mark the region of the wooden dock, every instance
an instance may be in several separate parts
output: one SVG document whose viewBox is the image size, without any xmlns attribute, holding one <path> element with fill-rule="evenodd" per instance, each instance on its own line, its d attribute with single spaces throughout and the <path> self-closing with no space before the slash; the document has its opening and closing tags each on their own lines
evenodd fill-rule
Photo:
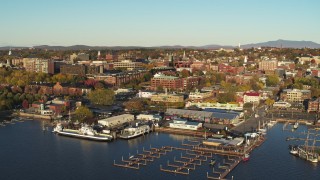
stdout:
<svg viewBox="0 0 320 180">
<path fill-rule="evenodd" d="M 239 158 L 235 160 L 234 159 L 233 163 L 226 163 L 225 161 L 223 165 L 218 164 L 218 169 L 223 169 L 223 172 L 217 171 L 214 170 L 214 169 L 213 167 L 213 172 L 211 173 L 214 175 L 218 175 L 216 176 L 210 176 L 208 171 L 207 173 L 207 178 L 210 179 L 224 179 L 237 165 L 241 162 L 241 158 Z"/>
<path fill-rule="evenodd" d="M 147 166 L 147 162 L 153 162 L 155 158 L 156 159 L 160 158 L 161 155 L 165 155 L 167 152 L 171 152 L 172 151 L 172 147 L 167 146 L 163 146 L 160 148 L 151 148 L 151 146 L 150 145 L 150 150 L 145 150 L 143 147 L 143 153 L 139 154 L 137 150 L 137 154 L 135 156 L 131 156 L 128 160 L 122 157 L 122 159 L 121 161 L 125 164 L 117 164 L 114 159 L 114 161 L 113 165 L 119 167 L 134 169 L 138 170 L 139 168 L 140 170 L 140 165 L 142 165 Z M 130 156 L 130 154 L 128 155 Z"/>
<path fill-rule="evenodd" d="M 199 137 L 210 136 L 214 134 L 210 132 L 197 131 L 189 130 L 183 130 L 171 128 L 159 127 L 161 128 L 155 128 L 155 132 L 161 132 L 175 134 L 186 135 L 190 136 Z"/>
</svg>

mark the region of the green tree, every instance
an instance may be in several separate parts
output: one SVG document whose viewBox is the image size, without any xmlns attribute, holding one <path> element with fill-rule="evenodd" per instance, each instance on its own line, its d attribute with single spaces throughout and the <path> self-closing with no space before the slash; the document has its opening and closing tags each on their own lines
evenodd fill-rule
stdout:
<svg viewBox="0 0 320 180">
<path fill-rule="evenodd" d="M 266 98 L 265 104 L 269 106 L 270 107 L 274 104 L 275 100 L 270 98 L 268 98 L 267 100 Z"/>
<path fill-rule="evenodd" d="M 92 117 L 93 119 L 93 114 L 90 110 L 90 109 L 85 106 L 81 106 L 77 108 L 74 114 L 75 119 L 79 121 L 80 122 L 86 122 L 86 121 L 91 119 Z"/>
<path fill-rule="evenodd" d="M 268 86 L 274 86 L 278 85 L 279 81 L 279 79 L 277 75 L 269 75 L 268 77 L 267 75 L 266 84 Z"/>
<path fill-rule="evenodd" d="M 115 97 L 114 92 L 112 90 L 106 89 L 98 89 L 91 91 L 88 96 L 91 102 L 91 103 L 99 105 L 112 105 L 114 101 Z"/>
<path fill-rule="evenodd" d="M 223 103 L 233 102 L 237 99 L 235 99 L 235 94 L 231 92 L 227 92 L 229 93 L 223 93 L 219 94 L 217 100 L 218 98 L 218 102 Z"/>
</svg>

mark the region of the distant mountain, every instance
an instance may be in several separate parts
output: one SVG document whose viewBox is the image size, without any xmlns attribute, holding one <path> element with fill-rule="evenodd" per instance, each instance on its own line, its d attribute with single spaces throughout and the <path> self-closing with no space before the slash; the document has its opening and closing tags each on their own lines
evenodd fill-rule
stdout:
<svg viewBox="0 0 320 180">
<path fill-rule="evenodd" d="M 212 45 L 196 46 L 189 46 L 175 45 L 169 46 L 171 45 L 161 46 L 152 46 L 148 47 L 142 46 L 90 46 L 84 45 L 62 46 L 52 46 L 46 45 L 34 46 L 33 48 L 45 49 L 52 50 L 90 50 L 88 49 L 95 50 L 99 50 L 112 49 L 116 50 L 137 49 L 142 49 L 140 48 L 147 49 L 161 48 L 164 49 L 181 49 L 185 48 L 192 49 L 218 49 L 222 48 L 225 49 L 229 49 L 238 48 L 235 46 L 222 45 L 210 44 Z M 256 43 L 241 45 L 241 48 L 246 49 L 254 47 L 256 48 L 259 47 L 274 47 L 281 48 L 279 47 L 288 48 L 320 48 L 320 44 L 310 41 L 296 41 L 286 40 L 278 39 L 280 40 L 257 43 Z M 8 46 L 4 47 L 0 47 L 0 50 L 17 49 L 26 48 L 30 48 L 28 47 L 19 47 Z"/>
<path fill-rule="evenodd" d="M 281 48 L 279 47 L 286 48 L 306 48 L 304 47 L 311 48 L 320 48 L 320 44 L 314 43 L 316 42 L 308 41 L 296 41 L 286 40 L 278 39 L 280 40 L 264 42 L 260 43 L 250 44 L 242 45 L 241 48 L 248 49 L 246 48 L 259 47 L 274 47 Z"/>
</svg>

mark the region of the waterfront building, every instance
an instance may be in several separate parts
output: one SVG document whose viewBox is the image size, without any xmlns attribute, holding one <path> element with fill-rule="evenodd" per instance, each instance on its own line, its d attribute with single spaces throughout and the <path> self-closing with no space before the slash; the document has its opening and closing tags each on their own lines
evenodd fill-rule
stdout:
<svg viewBox="0 0 320 180">
<path fill-rule="evenodd" d="M 204 109 L 209 108 L 221 109 L 230 110 L 242 111 L 243 109 L 243 107 L 238 103 L 226 103 L 212 102 L 214 103 L 208 102 L 192 102 L 188 101 L 185 107 L 187 108 L 192 106 L 196 106 L 196 107 Z"/>
<path fill-rule="evenodd" d="M 203 122 L 221 124 L 233 124 L 238 123 L 241 113 L 235 112 L 221 111 L 214 109 L 207 109 L 204 111 L 189 110 L 183 109 L 176 109 L 168 108 L 166 112 L 167 115 L 173 115 L 185 118 L 188 118 L 196 121 Z"/>
<path fill-rule="evenodd" d="M 160 115 L 148 114 L 140 114 L 138 115 L 137 115 L 136 119 L 139 120 L 150 120 L 154 121 L 155 120 L 160 121 L 162 119 Z"/>
<path fill-rule="evenodd" d="M 102 126 L 112 127 L 124 124 L 124 123 L 133 121 L 134 119 L 134 115 L 128 114 L 121 114 L 123 115 L 115 116 L 99 120 L 98 121 L 99 124 L 104 125 Z"/>
<path fill-rule="evenodd" d="M 196 122 L 189 122 L 186 120 L 178 118 L 175 119 L 174 118 L 172 123 L 169 123 L 169 127 L 172 128 L 182 129 L 191 130 L 197 130 L 202 127 L 202 123 Z"/>
</svg>

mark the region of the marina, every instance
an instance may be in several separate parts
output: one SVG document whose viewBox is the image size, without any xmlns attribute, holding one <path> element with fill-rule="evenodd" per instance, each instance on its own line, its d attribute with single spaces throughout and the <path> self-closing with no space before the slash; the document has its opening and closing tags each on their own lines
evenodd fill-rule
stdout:
<svg viewBox="0 0 320 180">
<path fill-rule="evenodd" d="M 290 172 L 290 167 L 296 171 L 296 165 L 298 165 L 302 174 L 309 173 L 309 175 L 304 175 L 303 178 L 311 178 L 318 177 L 319 166 L 297 157 L 290 154 L 288 150 L 288 146 L 293 141 L 286 141 L 286 137 L 292 137 L 298 134 L 301 138 L 308 132 L 305 125 L 301 124 L 295 132 L 282 130 L 283 124 L 276 124 L 269 130 L 264 138 L 258 139 L 245 148 L 238 148 L 206 146 L 202 144 L 203 137 L 178 135 L 156 132 L 125 141 L 119 140 L 108 143 L 102 143 L 74 138 L 63 138 L 52 133 L 43 133 L 41 121 L 24 121 L 24 123 L 18 123 L 1 127 L 0 134 L 5 133 L 9 135 L 13 128 L 20 133 L 13 135 L 17 142 L 23 141 L 20 148 L 24 148 L 26 152 L 34 157 L 38 157 L 39 164 L 47 163 L 48 167 L 44 168 L 43 173 L 32 174 L 28 169 L 26 157 L 19 156 L 22 168 L 24 167 L 21 173 L 24 177 L 35 178 L 55 179 L 59 177 L 51 173 L 53 166 L 68 178 L 72 170 L 68 166 L 79 169 L 83 168 L 78 160 L 65 162 L 63 159 L 74 156 L 83 156 L 81 161 L 90 162 L 101 162 L 102 167 L 91 164 L 85 168 L 91 171 L 83 171 L 76 175 L 72 174 L 72 178 L 82 179 L 83 176 L 89 176 L 95 179 L 104 178 L 103 169 L 108 168 L 118 175 L 112 174 L 112 179 L 132 178 L 132 176 L 139 178 L 146 178 L 157 174 L 153 179 L 161 179 L 165 178 L 174 179 L 185 179 L 186 176 L 197 179 L 258 179 L 266 179 L 260 175 L 271 167 L 280 168 L 284 168 L 286 172 Z M 17 143 L 12 144 L 4 139 L 5 136 L 1 136 L 1 146 L 6 148 L 2 148 L 0 157 L 6 162 L 6 166 L 0 163 L 4 170 L 0 177 L 2 179 L 19 179 L 20 175 L 10 173 L 14 161 L 9 160 L 6 156 L 11 153 L 18 154 L 15 151 L 11 152 L 8 148 L 12 149 Z M 277 176 L 268 175 L 268 179 L 281 179 L 288 178 L 288 173 L 281 173 L 284 171 L 277 171 Z M 59 157 L 55 155 L 57 146 L 62 146 L 64 150 L 59 153 Z M 246 162 L 243 161 L 245 151 L 250 154 L 250 160 Z M 58 165 L 62 160 L 66 164 L 63 168 Z M 302 176 L 296 175 L 292 178 L 302 179 Z M 210 165 L 212 157 L 215 159 L 215 163 Z M 31 148 L 23 143 L 34 144 Z M 23 136 L 19 136 L 19 134 L 28 134 L 28 137 Z M 39 149 L 36 155 L 33 149 Z M 284 144 L 280 146 L 274 146 L 274 144 Z M 276 164 L 269 164 L 275 161 L 279 162 Z M 310 135 L 317 131 L 311 130 Z M 310 165 L 314 168 L 306 168 Z M 250 172 L 249 175 L 242 172 Z M 301 141 L 302 146 L 305 141 Z M 309 146 L 313 143 L 311 140 Z"/>
</svg>

